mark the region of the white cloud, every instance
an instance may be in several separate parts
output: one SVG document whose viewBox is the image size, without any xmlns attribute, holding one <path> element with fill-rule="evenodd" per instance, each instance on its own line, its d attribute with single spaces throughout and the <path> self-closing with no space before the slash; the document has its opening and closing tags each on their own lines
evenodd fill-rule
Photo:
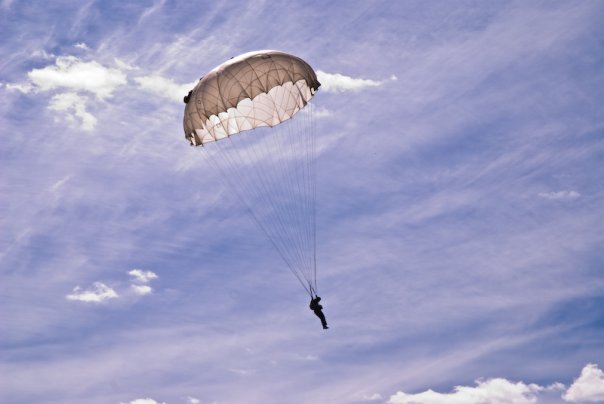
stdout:
<svg viewBox="0 0 604 404">
<path fill-rule="evenodd" d="M 26 94 L 32 91 L 33 90 L 33 86 L 29 83 L 7 83 L 6 85 L 6 89 L 12 91 L 18 91 L 22 93 Z"/>
<path fill-rule="evenodd" d="M 573 190 L 567 191 L 569 190 L 564 190 L 566 191 L 548 192 L 539 193 L 538 196 L 546 199 L 555 200 L 565 200 L 576 199 L 580 197 L 582 195 L 578 192 Z"/>
<path fill-rule="evenodd" d="M 502 378 L 495 378 L 484 381 L 478 379 L 475 387 L 461 386 L 455 386 L 453 393 L 439 393 L 430 389 L 421 393 L 413 394 L 408 394 L 401 391 L 390 397 L 388 403 L 395 404 L 531 404 L 537 402 L 537 394 L 543 390 L 543 387 L 533 384 L 528 385 L 521 382 L 514 383 Z"/>
<path fill-rule="evenodd" d="M 182 101 L 185 95 L 187 95 L 189 91 L 193 89 L 197 82 L 185 84 L 178 84 L 171 80 L 158 75 L 152 75 L 148 76 L 142 76 L 134 78 L 135 82 L 137 82 L 140 88 L 155 95 L 175 101 Z"/>
<path fill-rule="evenodd" d="M 150 286 L 146 285 L 131 285 L 131 287 L 137 295 L 143 296 L 146 295 L 151 294 L 153 290 Z"/>
<path fill-rule="evenodd" d="M 82 130 L 88 131 L 92 131 L 97 123 L 97 119 L 86 110 L 86 105 L 87 99 L 75 93 L 63 93 L 54 95 L 50 101 L 49 105 L 49 109 L 65 113 L 69 122 L 74 123 L 79 119 L 79 125 Z"/>
<path fill-rule="evenodd" d="M 109 299 L 116 298 L 118 297 L 118 294 L 112 289 L 106 285 L 100 282 L 94 282 L 92 289 L 82 290 L 78 285 L 73 289 L 73 293 L 66 296 L 67 300 L 74 300 L 78 301 L 99 303 Z"/>
<path fill-rule="evenodd" d="M 44 91 L 63 88 L 75 91 L 87 91 L 93 93 L 100 99 L 110 97 L 117 87 L 125 85 L 127 81 L 126 76 L 123 72 L 118 69 L 110 68 L 104 66 L 95 61 L 85 62 L 74 56 L 62 56 L 57 58 L 54 65 L 50 65 L 40 69 L 35 69 L 29 72 L 28 76 L 32 83 Z"/>
<path fill-rule="evenodd" d="M 149 398 L 140 398 L 131 401 L 127 403 L 130 404 L 167 404 L 164 402 L 161 403 L 153 399 Z M 125 403 L 120 403 L 123 404 L 127 404 Z"/>
<path fill-rule="evenodd" d="M 580 375 L 569 388 L 563 396 L 563 399 L 570 402 L 604 402 L 604 372 L 595 364 L 590 363 L 583 368 Z"/>
<path fill-rule="evenodd" d="M 194 397 L 189 396 L 187 399 L 189 404 L 200 404 L 201 402 L 200 400 Z"/>
<path fill-rule="evenodd" d="M 159 278 L 158 277 L 154 272 L 150 271 L 146 271 L 139 269 L 134 269 L 130 271 L 127 273 L 135 278 L 134 280 L 143 283 L 147 283 L 151 280 Z"/>
<path fill-rule="evenodd" d="M 74 47 L 85 50 L 89 50 L 90 49 L 87 45 L 86 43 L 80 42 L 75 44 L 74 43 Z"/>
<path fill-rule="evenodd" d="M 320 89 L 326 92 L 334 92 L 357 91 L 367 87 L 377 87 L 382 85 L 385 81 L 377 81 L 369 79 L 355 78 L 337 73 L 333 74 L 324 72 L 318 69 L 317 73 L 317 77 L 321 85 Z M 396 76 L 392 76 L 390 80 L 396 80 Z"/>
</svg>

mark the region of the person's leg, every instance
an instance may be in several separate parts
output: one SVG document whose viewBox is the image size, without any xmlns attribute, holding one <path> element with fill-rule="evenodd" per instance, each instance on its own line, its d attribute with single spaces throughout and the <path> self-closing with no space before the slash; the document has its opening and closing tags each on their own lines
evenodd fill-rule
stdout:
<svg viewBox="0 0 604 404">
<path fill-rule="evenodd" d="M 318 311 L 317 313 L 316 311 L 316 315 L 320 318 L 323 328 L 327 328 L 327 325 L 325 317 L 322 311 Z"/>
</svg>

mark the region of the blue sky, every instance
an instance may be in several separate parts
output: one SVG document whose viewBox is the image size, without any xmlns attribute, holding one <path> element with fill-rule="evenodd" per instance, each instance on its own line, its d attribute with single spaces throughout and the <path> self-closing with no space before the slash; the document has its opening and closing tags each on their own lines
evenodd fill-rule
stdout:
<svg viewBox="0 0 604 404">
<path fill-rule="evenodd" d="M 494 2 L 454 1 L 217 2 L 5 1 L 0 2 L 0 397 L 1 403 L 555 403 L 604 402 L 604 181 L 604 3 L 593 1 Z M 330 329 L 325 333 L 309 308 L 306 294 L 207 160 L 186 142 L 182 130 L 183 96 L 205 72 L 235 55 L 258 49 L 277 49 L 300 56 L 317 71 L 323 85 L 314 99 L 321 153 L 318 157 L 318 281 Z"/>
</svg>

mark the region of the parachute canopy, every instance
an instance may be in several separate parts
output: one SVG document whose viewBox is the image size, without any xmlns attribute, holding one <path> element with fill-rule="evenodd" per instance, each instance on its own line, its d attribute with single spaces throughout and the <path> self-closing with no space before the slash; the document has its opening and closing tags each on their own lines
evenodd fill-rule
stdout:
<svg viewBox="0 0 604 404">
<path fill-rule="evenodd" d="M 233 134 L 263 126 L 274 126 L 290 118 L 310 100 L 320 85 L 312 68 L 300 58 L 283 52 L 268 50 L 247 53 L 231 59 L 215 68 L 203 77 L 192 91 L 185 99 L 187 103 L 184 116 L 184 125 L 185 137 L 195 146 L 222 139 Z"/>
</svg>

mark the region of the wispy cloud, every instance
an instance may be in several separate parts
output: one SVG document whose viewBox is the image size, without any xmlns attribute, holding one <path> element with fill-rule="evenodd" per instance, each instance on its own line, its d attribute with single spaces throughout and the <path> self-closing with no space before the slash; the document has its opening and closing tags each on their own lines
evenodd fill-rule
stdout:
<svg viewBox="0 0 604 404">
<path fill-rule="evenodd" d="M 327 92 L 332 92 L 334 93 L 350 91 L 358 91 L 368 87 L 378 87 L 384 84 L 387 81 L 378 81 L 370 79 L 359 78 L 355 78 L 338 73 L 328 73 L 321 70 L 317 70 L 317 78 L 321 84 L 321 90 Z M 392 75 L 390 80 L 396 80 L 396 76 Z"/>
<path fill-rule="evenodd" d="M 119 69 L 127 71 L 133 70 L 137 70 L 139 68 L 126 62 L 118 58 L 114 58 L 114 61 L 116 65 Z"/>
<path fill-rule="evenodd" d="M 147 18 L 153 14 L 159 11 L 164 6 L 165 2 L 165 0 L 160 0 L 156 2 L 154 2 L 154 4 L 145 10 L 144 11 L 139 18 L 138 23 L 139 24 L 140 24 Z"/>
<path fill-rule="evenodd" d="M 570 200 L 579 198 L 582 195 L 578 192 L 573 190 L 565 190 L 563 191 L 543 192 L 538 194 L 538 196 L 545 199 L 554 200 Z"/>
<path fill-rule="evenodd" d="M 316 108 L 313 112 L 313 116 L 316 118 L 325 118 L 333 116 L 333 112 L 324 107 L 318 107 L 320 108 Z M 301 110 L 304 111 L 306 110 Z"/>
<path fill-rule="evenodd" d="M 74 287 L 73 293 L 67 295 L 66 298 L 69 300 L 80 301 L 85 302 L 100 303 L 107 300 L 112 299 L 118 298 L 118 294 L 114 290 L 108 286 L 100 282 L 95 282 L 91 288 L 84 290 L 78 286 Z"/>
<path fill-rule="evenodd" d="M 67 176 L 54 183 L 50 188 L 51 192 L 55 193 L 57 192 L 70 180 L 71 176 Z"/>
<path fill-rule="evenodd" d="M 56 58 L 56 55 L 52 53 L 48 53 L 46 50 L 42 49 L 38 49 L 38 50 L 33 51 L 31 55 L 34 58 L 39 58 L 47 60 L 54 59 Z"/>
</svg>

